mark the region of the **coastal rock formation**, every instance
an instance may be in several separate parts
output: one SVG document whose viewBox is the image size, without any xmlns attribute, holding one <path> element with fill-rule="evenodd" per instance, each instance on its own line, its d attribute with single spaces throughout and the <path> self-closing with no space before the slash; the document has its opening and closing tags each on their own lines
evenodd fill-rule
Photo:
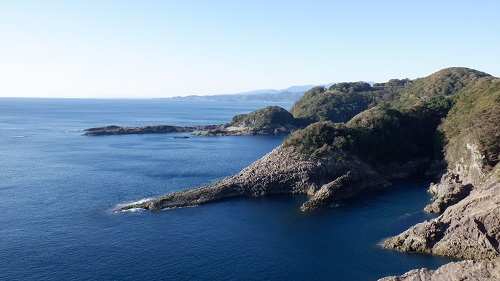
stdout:
<svg viewBox="0 0 500 281">
<path fill-rule="evenodd" d="M 192 132 L 192 135 L 203 136 L 231 136 L 254 135 L 287 135 L 299 128 L 295 119 L 287 110 L 277 106 L 270 106 L 257 110 L 248 114 L 242 114 L 234 116 L 228 124 L 216 125 L 194 126 L 176 126 L 160 125 L 137 127 L 122 127 L 114 125 L 103 127 L 85 129 L 84 136 L 116 135 L 131 134 L 169 133 L 180 132 Z"/>
<path fill-rule="evenodd" d="M 122 127 L 114 125 L 109 126 L 101 127 L 85 129 L 84 136 L 90 136 L 113 135 L 136 134 L 166 133 L 185 132 L 193 132 L 199 130 L 213 130 L 222 126 L 220 125 L 194 126 L 180 126 L 158 125 L 139 127 Z"/>
<path fill-rule="evenodd" d="M 299 128 L 289 124 L 284 125 L 276 124 L 267 125 L 260 127 L 231 126 L 227 124 L 222 125 L 185 126 L 153 125 L 154 126 L 133 127 L 124 127 L 113 125 L 101 127 L 85 129 L 84 136 L 122 135 L 129 134 L 143 134 L 166 133 L 175 133 L 182 132 L 193 133 L 190 135 L 199 136 L 232 136 L 255 135 L 287 135 Z"/>
<path fill-rule="evenodd" d="M 441 177 L 440 183 L 430 185 L 429 192 L 435 195 L 431 204 L 427 205 L 424 209 L 426 212 L 437 213 L 441 213 L 448 207 L 455 204 L 469 195 L 473 187 L 473 184 L 464 184 L 460 179 L 459 175 L 449 171 Z"/>
<path fill-rule="evenodd" d="M 500 176 L 499 167 L 491 176 L 472 191 L 465 199 L 447 208 L 444 213 L 435 219 L 417 224 L 404 232 L 383 242 L 384 247 L 404 252 L 420 252 L 451 257 L 471 259 L 491 259 L 500 255 Z"/>
<path fill-rule="evenodd" d="M 215 129 L 204 131 L 196 132 L 192 135 L 201 136 L 231 136 L 254 135 L 287 135 L 294 131 L 298 129 L 298 127 L 289 124 L 283 125 L 275 124 L 258 127 L 231 126 L 222 126 Z"/>
<path fill-rule="evenodd" d="M 412 270 L 400 276 L 392 276 L 379 279 L 379 281 L 433 281 L 456 280 L 476 280 L 480 281 L 493 280 L 500 280 L 500 257 L 491 261 L 477 261 L 469 260 L 449 263 L 442 266 L 436 270 L 430 270 L 425 268 L 416 270 Z"/>
<path fill-rule="evenodd" d="M 195 135 L 214 136 L 228 136 L 251 135 L 287 135 L 298 129 L 298 122 L 289 111 L 277 106 L 269 106 L 249 113 L 237 115 L 232 118 L 229 123 L 222 127 L 206 131 L 195 133 Z"/>
<path fill-rule="evenodd" d="M 446 144 L 444 148 L 445 159 L 448 165 L 448 172 L 444 174 L 439 184 L 431 186 L 431 191 L 437 194 L 435 202 L 425 208 L 429 211 L 444 212 L 438 218 L 418 224 L 402 233 L 383 242 L 384 247 L 406 252 L 418 252 L 451 257 L 473 259 L 491 259 L 500 256 L 500 166 L 498 166 L 500 149 L 500 79 L 487 77 L 479 80 L 473 87 L 462 93 L 458 98 L 456 104 L 451 110 L 438 128 L 438 133 L 443 136 Z"/>
<path fill-rule="evenodd" d="M 234 197 L 253 196 L 262 196 L 270 194 L 277 194 L 290 193 L 315 195 L 300 208 L 304 211 L 310 211 L 325 207 L 336 201 L 349 197 L 367 188 L 390 184 L 386 180 L 370 167 L 355 157 L 336 152 L 317 159 L 300 156 L 293 148 L 280 146 L 239 173 L 209 185 L 185 191 L 178 192 L 140 203 L 128 205 L 120 208 L 119 211 L 135 208 L 142 208 L 150 210 L 157 210 L 169 208 L 192 206 Z"/>
</svg>

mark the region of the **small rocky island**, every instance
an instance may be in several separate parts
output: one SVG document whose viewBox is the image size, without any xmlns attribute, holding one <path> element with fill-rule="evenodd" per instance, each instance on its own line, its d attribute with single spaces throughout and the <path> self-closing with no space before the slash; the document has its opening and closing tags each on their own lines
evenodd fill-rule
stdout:
<svg viewBox="0 0 500 281">
<path fill-rule="evenodd" d="M 279 112 L 294 129 L 282 145 L 237 174 L 208 185 L 167 195 L 140 203 L 123 206 L 118 211 L 141 208 L 153 211 L 177 207 L 192 206 L 238 197 L 291 193 L 303 193 L 311 196 L 300 208 L 304 213 L 327 208 L 335 202 L 357 195 L 369 189 L 388 188 L 392 179 L 413 176 L 432 178 L 437 183 L 430 185 L 429 192 L 435 195 L 434 200 L 424 210 L 442 214 L 435 219 L 420 223 L 400 234 L 382 241 L 383 247 L 399 251 L 439 255 L 469 260 L 450 263 L 436 270 L 423 269 L 411 271 L 401 276 L 389 277 L 384 280 L 466 280 L 498 280 L 500 273 L 500 167 L 499 163 L 500 145 L 500 79 L 479 71 L 465 68 L 447 68 L 420 79 L 395 79 L 372 85 L 362 82 L 336 84 L 328 88 L 315 86 L 293 105 L 288 115 L 282 110 L 269 110 L 265 112 Z M 233 127 L 261 125 L 251 121 L 263 112 L 256 111 L 247 115 L 233 118 L 230 123 Z M 225 135 L 216 133 L 206 135 Z"/>
<path fill-rule="evenodd" d="M 300 125 L 300 120 L 296 120 L 291 113 L 281 107 L 275 106 L 270 106 L 247 114 L 243 114 L 233 117 L 229 123 L 218 125 L 188 126 L 156 125 L 140 127 L 124 127 L 113 125 L 101 127 L 85 129 L 84 136 L 122 135 L 127 134 L 142 134 L 169 133 L 188 132 L 196 136 L 230 136 L 253 135 L 288 135 L 293 131 L 297 130 Z"/>
<path fill-rule="evenodd" d="M 84 136 L 91 136 L 114 135 L 137 134 L 171 133 L 184 132 L 192 132 L 200 130 L 213 130 L 218 128 L 219 126 L 215 125 L 201 126 L 178 126 L 160 125 L 156 125 L 140 127 L 124 127 L 113 125 L 108 126 L 85 129 Z"/>
</svg>

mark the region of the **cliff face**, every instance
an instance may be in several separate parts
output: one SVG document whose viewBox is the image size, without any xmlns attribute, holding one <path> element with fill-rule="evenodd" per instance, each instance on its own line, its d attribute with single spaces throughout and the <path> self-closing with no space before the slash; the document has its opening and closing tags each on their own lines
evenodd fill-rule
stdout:
<svg viewBox="0 0 500 281">
<path fill-rule="evenodd" d="M 496 122 L 497 111 L 484 111 L 484 104 L 492 101 L 489 93 L 497 91 L 496 79 L 484 73 L 464 68 L 450 68 L 438 72 L 428 77 L 414 80 L 392 80 L 386 83 L 372 86 L 362 82 L 338 84 L 327 90 L 320 87 L 314 88 L 293 106 L 319 115 L 314 118 L 299 116 L 304 119 L 327 120 L 342 116 L 354 117 L 346 123 L 320 122 L 312 124 L 306 128 L 295 132 L 278 148 L 239 173 L 210 185 L 171 194 L 139 204 L 123 207 L 128 208 L 140 207 L 152 210 L 195 205 L 240 196 L 260 196 L 279 193 L 304 193 L 314 196 L 300 208 L 307 211 L 326 207 L 334 201 L 351 196 L 369 187 L 387 184 L 387 179 L 409 176 L 427 167 L 432 156 L 433 136 L 438 128 L 440 139 L 446 146 L 446 159 L 449 167 L 456 166 L 443 179 L 442 183 L 434 186 L 437 197 L 435 204 L 427 209 L 438 212 L 464 198 L 475 184 L 479 183 L 486 175 L 485 170 L 498 162 L 498 150 L 494 144 L 500 136 L 492 122 Z M 268 126 L 277 123 L 287 127 L 289 122 L 300 122 L 284 109 L 277 107 L 268 107 L 249 114 L 236 116 L 231 122 L 239 126 Z M 487 112 L 479 130 L 470 130 L 469 121 Z M 213 135 L 237 134 L 242 133 L 225 126 L 223 130 L 214 130 L 207 133 Z M 464 142 L 468 149 L 466 154 L 456 153 Z M 453 99 L 461 94 L 455 107 Z M 281 131 L 271 127 L 274 133 Z M 439 125 L 445 115 L 445 122 Z M 364 108 L 371 108 L 360 113 Z"/>
<path fill-rule="evenodd" d="M 190 206 L 236 197 L 288 193 L 299 193 L 311 195 L 310 199 L 301 206 L 302 211 L 318 210 L 367 189 L 389 184 L 388 179 L 408 176 L 426 170 L 428 175 L 442 173 L 440 181 L 429 188 L 435 199 L 425 210 L 442 214 L 438 218 L 415 225 L 406 231 L 383 242 L 384 247 L 405 252 L 416 252 L 460 258 L 489 260 L 480 262 L 468 261 L 448 264 L 435 271 L 424 269 L 412 271 L 400 277 L 392 277 L 386 280 L 440 280 L 444 278 L 499 278 L 500 234 L 500 167 L 499 163 L 500 145 L 500 80 L 485 73 L 464 68 L 449 68 L 437 72 L 427 77 L 416 79 L 391 80 L 386 83 L 371 85 L 362 82 L 342 83 L 329 88 L 317 87 L 310 90 L 292 108 L 293 117 L 283 109 L 271 107 L 246 115 L 236 116 L 231 122 L 235 125 L 246 127 L 267 126 L 276 123 L 281 126 L 292 126 L 290 122 L 315 122 L 304 129 L 296 131 L 279 147 L 237 174 L 206 186 L 170 194 L 141 203 L 128 205 L 118 209 L 142 208 L 152 210 Z M 436 161 L 429 167 L 431 157 Z"/>
<path fill-rule="evenodd" d="M 500 176 L 499 167 L 488 178 L 480 184 L 464 199 L 446 209 L 438 218 L 418 224 L 404 232 L 383 242 L 384 247 L 406 252 L 419 252 L 451 257 L 473 259 L 490 259 L 500 255 Z"/>
<path fill-rule="evenodd" d="M 455 272 L 461 276 L 469 276 L 464 270 L 474 271 L 480 267 L 481 274 L 493 268 L 497 275 L 490 275 L 498 278 L 498 259 L 500 252 L 500 168 L 498 164 L 500 147 L 500 80 L 495 78 L 484 78 L 477 81 L 475 86 L 459 94 L 456 104 L 437 130 L 444 140 L 444 155 L 449 169 L 441 178 L 440 182 L 430 187 L 430 191 L 436 195 L 435 201 L 426 207 L 426 211 L 443 213 L 435 219 L 417 224 L 404 232 L 383 242 L 384 247 L 405 252 L 418 252 L 451 257 L 479 260 L 486 260 L 479 263 L 464 262 L 465 267 L 453 265 L 433 272 L 425 270 L 414 271 L 392 280 L 413 280 L 422 274 L 435 278 L 442 275 L 438 272 L 448 272 L 452 269 L 463 270 Z"/>
</svg>

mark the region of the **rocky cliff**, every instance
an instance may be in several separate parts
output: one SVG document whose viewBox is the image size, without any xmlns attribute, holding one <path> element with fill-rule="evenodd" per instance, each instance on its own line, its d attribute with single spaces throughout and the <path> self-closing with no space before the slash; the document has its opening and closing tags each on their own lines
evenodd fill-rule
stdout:
<svg viewBox="0 0 500 281">
<path fill-rule="evenodd" d="M 499 245 L 500 241 L 500 169 L 497 168 L 488 178 L 474 188 L 470 195 L 456 204 L 449 207 L 438 218 L 418 224 L 404 232 L 383 242 L 384 247 L 406 252 L 419 252 L 451 257 L 473 259 L 491 259 L 500 255 Z"/>
<path fill-rule="evenodd" d="M 498 166 L 500 146 L 500 79 L 486 77 L 477 81 L 475 86 L 461 93 L 458 97 L 457 102 L 436 131 L 442 135 L 445 143 L 444 154 L 449 169 L 441 178 L 440 183 L 430 186 L 430 191 L 436 195 L 434 202 L 427 206 L 425 210 L 439 213 L 445 211 L 442 215 L 431 221 L 418 224 L 399 235 L 384 241 L 385 247 L 407 252 L 421 252 L 460 258 L 483 259 L 499 256 L 500 228 L 500 179 Z"/>
<path fill-rule="evenodd" d="M 306 122 L 320 121 L 296 131 L 279 147 L 237 174 L 206 186 L 174 193 L 155 199 L 122 207 L 118 210 L 137 208 L 153 210 L 197 205 L 229 198 L 285 193 L 299 193 L 311 195 L 310 199 L 301 206 L 301 211 L 311 211 L 327 207 L 336 201 L 353 196 L 367 189 L 388 185 L 388 180 L 417 173 L 430 175 L 441 174 L 440 180 L 429 188 L 436 200 L 424 209 L 430 212 L 443 213 L 438 218 L 418 224 L 404 232 L 383 242 L 384 247 L 405 252 L 415 252 L 485 261 L 454 263 L 435 271 L 417 270 L 403 278 L 439 278 L 456 269 L 456 276 L 475 276 L 461 270 L 469 270 L 478 274 L 498 274 L 488 269 L 497 268 L 500 251 L 500 168 L 498 164 L 500 151 L 500 80 L 485 73 L 464 68 L 449 68 L 420 79 L 395 79 L 371 86 L 361 82 L 340 84 L 329 88 L 317 87 L 310 90 L 292 108 L 293 117 L 280 108 L 269 108 L 250 114 L 235 117 L 233 125 L 245 127 L 249 125 L 270 126 L 272 120 L 292 120 Z"/>
<path fill-rule="evenodd" d="M 399 235 L 386 239 L 383 243 L 384 247 L 404 252 L 415 252 L 484 261 L 478 262 L 467 261 L 460 263 L 452 263 L 434 271 L 424 269 L 412 271 L 394 280 L 432 280 L 450 280 L 449 276 L 463 276 L 458 279 L 467 277 L 477 280 L 499 280 L 498 258 L 500 253 L 500 169 L 499 165 L 500 137 L 500 80 L 495 78 L 484 78 L 477 81 L 473 87 L 459 94 L 456 104 L 436 131 L 444 138 L 444 154 L 448 169 L 437 184 L 431 185 L 429 191 L 436 195 L 433 202 L 424 209 L 428 212 L 443 213 L 435 219 L 417 224 Z"/>
</svg>

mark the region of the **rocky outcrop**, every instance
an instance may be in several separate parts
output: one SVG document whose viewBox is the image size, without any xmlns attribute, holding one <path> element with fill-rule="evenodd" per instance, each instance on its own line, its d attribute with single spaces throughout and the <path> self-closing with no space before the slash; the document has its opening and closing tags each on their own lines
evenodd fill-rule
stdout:
<svg viewBox="0 0 500 281">
<path fill-rule="evenodd" d="M 287 125 L 273 124 L 271 125 L 267 125 L 260 127 L 255 127 L 233 126 L 222 126 L 218 128 L 205 131 L 196 132 L 192 135 L 205 136 L 231 136 L 254 135 L 287 135 L 294 131 L 298 129 L 296 126 L 288 124 Z"/>
<path fill-rule="evenodd" d="M 352 196 L 352 193 L 356 191 L 350 187 L 356 186 L 356 180 L 360 181 L 358 177 L 357 179 L 350 171 L 333 181 L 324 185 L 306 202 L 300 207 L 301 211 L 306 211 L 317 210 L 326 207 L 342 198 L 344 198 L 348 196 Z"/>
<path fill-rule="evenodd" d="M 441 213 L 448 207 L 455 204 L 463 199 L 470 194 L 473 187 L 473 184 L 464 184 L 461 179 L 459 175 L 449 171 L 441 177 L 440 183 L 430 185 L 429 192 L 435 195 L 431 204 L 427 205 L 424 209 L 426 212 L 437 213 Z"/>
<path fill-rule="evenodd" d="M 189 190 L 169 194 L 156 199 L 150 200 L 137 204 L 133 204 L 121 207 L 119 211 L 135 208 L 142 208 L 150 210 L 157 210 L 170 208 L 192 206 L 235 197 L 251 197 L 285 193 L 306 194 L 314 196 L 301 207 L 301 211 L 311 211 L 326 207 L 335 201 L 344 199 L 368 188 L 390 184 L 380 174 L 354 156 L 347 155 L 342 152 L 336 152 L 317 159 L 302 156 L 289 147 L 280 146 L 262 158 L 252 164 L 237 174 L 209 185 Z"/>
<path fill-rule="evenodd" d="M 449 207 L 438 218 L 415 225 L 406 231 L 394 237 L 387 239 L 383 242 L 384 247 L 404 252 L 419 252 L 458 258 L 475 259 L 491 259 L 500 255 L 500 174 L 498 166 L 487 180 L 482 181 L 466 198 L 456 204 Z"/>
<path fill-rule="evenodd" d="M 124 127 L 113 125 L 101 127 L 85 129 L 84 136 L 120 135 L 131 134 L 142 134 L 165 133 L 187 132 L 197 136 L 231 136 L 254 135 L 287 135 L 299 128 L 289 124 L 284 125 L 276 124 L 267 125 L 258 127 L 230 126 L 226 124 L 224 125 L 214 125 L 192 126 L 180 126 L 158 125 L 138 127 Z"/>
<path fill-rule="evenodd" d="M 220 125 L 194 126 L 180 126 L 158 125 L 139 127 L 122 127 L 114 125 L 109 126 L 101 127 L 85 129 L 84 136 L 90 136 L 113 135 L 136 134 L 166 133 L 185 132 L 193 132 L 199 130 L 213 130 L 222 126 Z"/>
<path fill-rule="evenodd" d="M 469 260 L 457 262 L 452 262 L 442 266 L 436 270 L 430 270 L 425 268 L 416 270 L 412 270 L 400 276 L 396 276 L 386 277 L 378 280 L 381 281 L 433 281 L 458 280 L 500 280 L 500 259 L 497 258 L 491 261 L 477 261 Z"/>
</svg>

